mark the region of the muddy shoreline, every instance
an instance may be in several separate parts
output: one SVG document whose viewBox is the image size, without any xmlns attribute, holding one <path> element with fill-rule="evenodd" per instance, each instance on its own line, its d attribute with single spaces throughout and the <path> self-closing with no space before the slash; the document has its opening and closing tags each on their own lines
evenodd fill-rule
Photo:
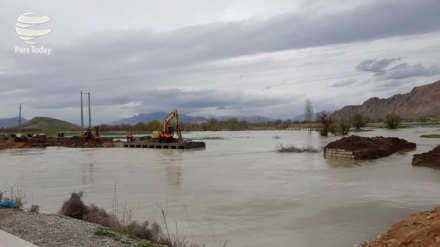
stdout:
<svg viewBox="0 0 440 247">
<path fill-rule="evenodd" d="M 404 220 L 392 225 L 384 235 L 379 235 L 374 239 L 365 242 L 359 247 L 427 247 L 433 247 L 440 246 L 440 206 L 431 210 L 416 213 L 412 215 Z"/>
</svg>

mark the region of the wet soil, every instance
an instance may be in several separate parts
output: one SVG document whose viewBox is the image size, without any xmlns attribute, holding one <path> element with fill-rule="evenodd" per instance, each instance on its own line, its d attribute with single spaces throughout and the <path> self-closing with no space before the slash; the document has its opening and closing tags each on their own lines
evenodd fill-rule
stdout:
<svg viewBox="0 0 440 247">
<path fill-rule="evenodd" d="M 112 143 L 112 140 L 108 141 L 109 140 L 102 140 L 98 141 L 94 140 L 89 141 L 81 140 L 72 140 L 66 139 L 62 140 L 58 140 L 54 138 L 50 138 L 45 142 L 39 143 L 41 142 L 18 142 L 0 141 L 0 149 L 9 149 L 30 148 L 34 148 L 54 146 L 66 147 L 79 148 L 90 148 L 105 147 L 109 146 L 108 143 Z"/>
<path fill-rule="evenodd" d="M 378 235 L 375 239 L 367 241 L 359 247 L 436 247 L 440 246 L 440 206 L 432 210 L 418 213 L 417 213 L 402 221 L 391 226 L 385 235 Z"/>
<path fill-rule="evenodd" d="M 18 142 L 13 142 L 4 141 L 0 142 L 0 149 L 16 149 L 23 148 L 42 147 L 46 147 L 50 145 L 47 143 L 36 143 Z"/>
<path fill-rule="evenodd" d="M 412 163 L 413 166 L 422 166 L 435 168 L 439 169 L 440 167 L 440 145 L 428 152 L 420 154 L 416 154 L 413 156 Z"/>
</svg>

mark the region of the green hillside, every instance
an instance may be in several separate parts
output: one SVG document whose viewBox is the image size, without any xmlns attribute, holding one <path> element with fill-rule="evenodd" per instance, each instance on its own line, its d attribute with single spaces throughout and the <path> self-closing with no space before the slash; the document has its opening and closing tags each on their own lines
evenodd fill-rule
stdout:
<svg viewBox="0 0 440 247">
<path fill-rule="evenodd" d="M 53 118 L 45 117 L 35 117 L 28 122 L 22 125 L 22 129 L 25 130 L 39 130 L 43 131 L 54 130 L 60 131 L 75 130 L 80 130 L 80 127 L 71 123 L 61 120 Z"/>
</svg>

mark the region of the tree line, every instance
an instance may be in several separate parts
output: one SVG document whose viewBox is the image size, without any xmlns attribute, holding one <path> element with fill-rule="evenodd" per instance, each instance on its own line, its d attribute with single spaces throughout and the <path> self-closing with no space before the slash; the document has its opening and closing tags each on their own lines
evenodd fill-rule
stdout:
<svg viewBox="0 0 440 247">
<path fill-rule="evenodd" d="M 321 112 L 316 113 L 315 122 L 320 124 L 318 129 L 321 135 L 322 136 L 326 136 L 330 133 L 337 135 L 346 135 L 349 133 L 350 129 L 354 127 L 357 131 L 364 127 L 370 122 L 372 121 L 369 117 L 364 114 L 360 112 L 341 112 L 338 114 L 333 114 L 325 110 L 319 111 Z M 385 126 L 390 129 L 396 129 L 400 124 L 402 120 L 398 114 L 392 112 L 387 114 L 383 120 Z M 304 115 L 306 120 L 309 124 L 313 122 L 313 107 L 310 100 L 306 99 L 304 110 Z"/>
<path fill-rule="evenodd" d="M 337 115 L 325 110 L 314 113 L 313 105 L 310 100 L 306 100 L 304 111 L 305 121 L 280 120 L 255 123 L 236 119 L 238 118 L 232 118 L 225 120 L 210 119 L 197 123 L 180 123 L 180 127 L 182 131 L 229 131 L 252 130 L 281 130 L 297 126 L 308 128 L 309 131 L 318 130 L 322 136 L 326 136 L 330 133 L 337 135 L 347 135 L 352 128 L 359 130 L 368 124 L 373 121 L 364 114 L 360 112 L 345 113 L 341 113 Z M 142 122 L 133 125 L 127 124 L 110 125 L 106 124 L 100 125 L 100 131 L 152 131 L 162 129 L 163 123 L 156 120 L 153 120 L 146 123 Z M 401 122 L 401 117 L 395 113 L 390 113 L 382 120 L 386 127 L 393 129 L 397 128 Z M 169 126 L 174 126 L 172 121 Z"/>
<path fill-rule="evenodd" d="M 292 125 L 296 123 L 300 123 L 299 121 L 295 121 L 289 120 L 285 121 L 279 120 L 274 121 L 262 122 L 255 123 L 242 120 L 238 120 L 237 118 L 232 118 L 225 120 L 209 119 L 205 121 L 197 123 L 179 123 L 181 131 L 232 131 L 247 130 L 270 129 L 274 129 L 279 130 L 286 129 Z M 146 123 L 142 122 L 132 125 L 128 124 L 124 124 L 112 125 L 104 124 L 100 125 L 100 131 L 152 131 L 162 129 L 163 123 L 156 120 L 153 120 Z M 173 126 L 174 122 L 170 122 L 169 126 Z"/>
</svg>

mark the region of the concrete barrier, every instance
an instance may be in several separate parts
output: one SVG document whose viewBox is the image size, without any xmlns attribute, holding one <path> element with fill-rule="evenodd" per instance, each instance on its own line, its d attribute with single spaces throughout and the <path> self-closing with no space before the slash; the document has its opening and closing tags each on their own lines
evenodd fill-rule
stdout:
<svg viewBox="0 0 440 247">
<path fill-rule="evenodd" d="M 22 239 L 1 230 L 0 231 L 0 247 L 39 247 L 35 245 Z"/>
</svg>

